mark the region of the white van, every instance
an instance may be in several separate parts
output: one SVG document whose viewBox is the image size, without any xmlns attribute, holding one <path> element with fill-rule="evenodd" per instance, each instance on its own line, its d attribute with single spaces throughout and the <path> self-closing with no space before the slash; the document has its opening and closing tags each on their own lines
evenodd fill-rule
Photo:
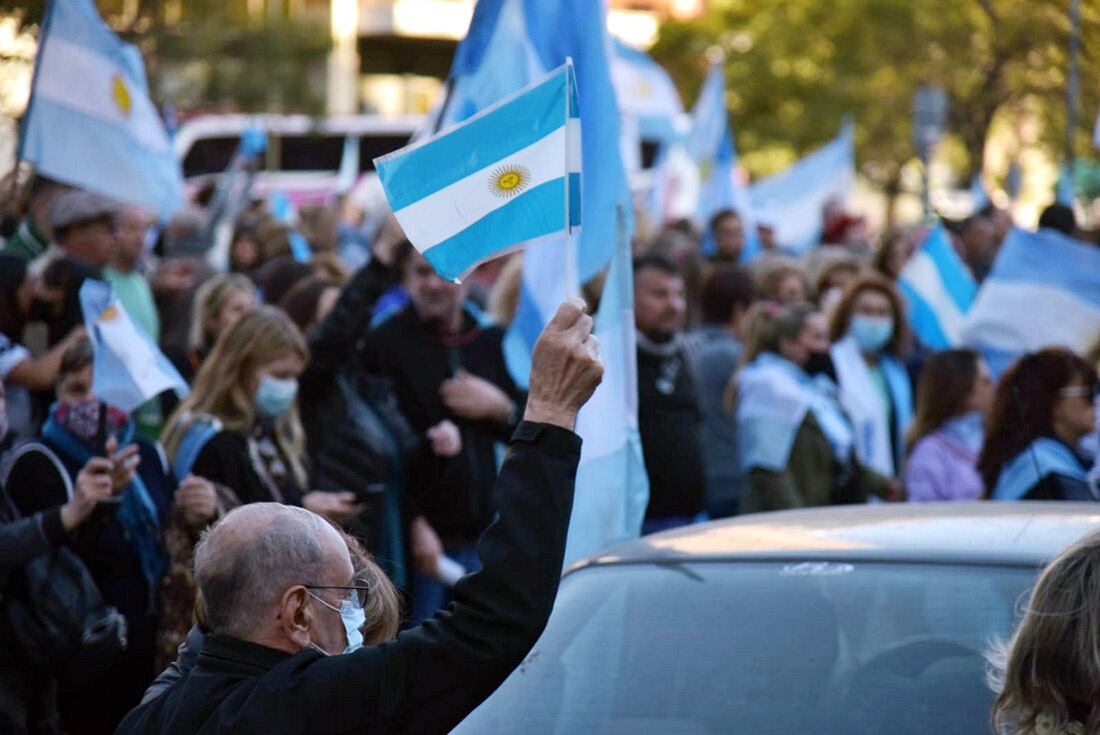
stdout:
<svg viewBox="0 0 1100 735">
<path fill-rule="evenodd" d="M 361 115 L 331 116 L 316 118 L 301 114 L 279 115 L 218 114 L 195 117 L 182 123 L 173 137 L 173 147 L 182 164 L 184 178 L 191 187 L 198 187 L 211 176 L 219 174 L 226 169 L 238 147 L 241 134 L 252 126 L 268 132 L 268 143 L 263 169 L 254 182 L 253 195 L 262 197 L 276 191 L 284 193 L 296 202 L 325 200 L 335 191 L 345 151 L 358 149 L 358 167 L 353 171 L 356 180 L 374 169 L 372 159 L 404 146 L 423 123 L 425 117 L 416 115 L 398 116 Z"/>
</svg>

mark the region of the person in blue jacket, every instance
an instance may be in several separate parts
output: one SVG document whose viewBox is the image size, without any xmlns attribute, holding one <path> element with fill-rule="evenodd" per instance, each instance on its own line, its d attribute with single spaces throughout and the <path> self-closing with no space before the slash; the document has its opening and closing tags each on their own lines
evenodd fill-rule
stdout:
<svg viewBox="0 0 1100 735">
<path fill-rule="evenodd" d="M 1048 348 L 1024 356 L 1015 361 L 1002 376 L 996 390 L 985 442 L 978 464 L 988 497 L 997 500 L 1096 500 L 1087 481 L 1088 464 L 1078 448 L 1081 440 L 1095 429 L 1096 417 L 1097 371 L 1079 356 L 1065 348 Z"/>
</svg>

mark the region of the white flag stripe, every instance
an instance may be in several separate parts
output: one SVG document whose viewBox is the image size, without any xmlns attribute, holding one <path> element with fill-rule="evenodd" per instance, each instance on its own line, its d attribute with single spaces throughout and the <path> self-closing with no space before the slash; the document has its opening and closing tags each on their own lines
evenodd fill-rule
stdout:
<svg viewBox="0 0 1100 735">
<path fill-rule="evenodd" d="M 569 173 L 578 173 L 582 171 L 582 153 L 581 130 L 581 123 L 579 118 L 570 118 L 567 122 L 566 126 L 568 137 L 567 165 Z"/>
<path fill-rule="evenodd" d="M 918 252 L 912 257 L 903 270 L 900 278 L 905 281 L 924 299 L 937 315 L 943 334 L 954 344 L 959 344 L 965 319 L 965 315 L 960 311 L 954 300 L 946 290 L 934 260 L 926 252 Z"/>
<path fill-rule="evenodd" d="M 87 48 L 73 44 L 62 38 L 50 37 L 43 51 L 35 84 L 35 93 L 74 110 L 126 128 L 141 146 L 156 152 L 170 152 L 170 146 L 157 112 L 144 93 L 134 90 L 131 81 L 114 61 Z M 116 84 L 124 85 L 127 103 L 130 107 L 128 113 L 121 108 L 116 97 Z"/>
<path fill-rule="evenodd" d="M 989 279 L 984 283 L 969 313 L 963 336 L 968 344 L 1009 352 L 1021 352 L 1056 345 L 1084 351 L 1095 337 L 1097 327 L 1100 323 L 1100 310 L 1063 289 L 1054 286 Z"/>
<path fill-rule="evenodd" d="M 546 182 L 564 177 L 566 161 L 564 152 L 566 129 L 564 125 L 545 137 L 513 154 L 498 160 L 486 167 L 397 211 L 395 215 L 409 240 L 421 251 L 446 240 L 462 231 L 491 212 L 509 203 L 514 197 L 494 193 L 491 184 L 498 170 L 523 167 L 529 179 L 515 197 Z"/>
</svg>

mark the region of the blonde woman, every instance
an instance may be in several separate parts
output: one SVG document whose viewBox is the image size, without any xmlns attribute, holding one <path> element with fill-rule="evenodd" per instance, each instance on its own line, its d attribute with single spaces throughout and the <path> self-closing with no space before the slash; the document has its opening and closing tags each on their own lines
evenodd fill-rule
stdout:
<svg viewBox="0 0 1100 735">
<path fill-rule="evenodd" d="M 219 336 L 235 324 L 240 317 L 252 310 L 256 304 L 256 288 L 248 278 L 239 274 L 221 274 L 204 282 L 197 292 L 193 303 L 186 350 L 168 356 L 189 384 L 193 381 L 203 361 L 213 348 Z"/>
<path fill-rule="evenodd" d="M 354 493 L 307 492 L 305 441 L 296 405 L 298 380 L 309 360 L 308 350 L 300 332 L 283 312 L 265 305 L 246 314 L 220 338 L 196 376 L 192 391 L 170 418 L 162 438 L 176 476 L 194 471 L 233 490 L 242 503 L 272 501 L 300 505 L 339 522 L 358 513 Z"/>
<path fill-rule="evenodd" d="M 994 648 L 989 656 L 992 667 L 990 683 L 998 694 L 992 713 L 994 728 L 999 735 L 1083 735 L 1100 732 L 1100 701 L 1096 695 L 1100 679 L 1100 533 L 1092 533 L 1063 552 L 1043 572 L 1033 591 L 1023 618 L 1008 644 Z"/>
</svg>

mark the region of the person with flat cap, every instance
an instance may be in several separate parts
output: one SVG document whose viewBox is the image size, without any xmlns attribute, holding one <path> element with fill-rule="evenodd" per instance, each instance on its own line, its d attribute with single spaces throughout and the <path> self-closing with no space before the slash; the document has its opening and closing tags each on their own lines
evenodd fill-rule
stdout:
<svg viewBox="0 0 1100 735">
<path fill-rule="evenodd" d="M 49 223 L 54 235 L 54 240 L 65 256 L 77 260 L 90 267 L 95 273 L 100 274 L 109 263 L 116 245 L 115 230 L 116 219 L 124 210 L 123 206 L 114 200 L 96 193 L 82 190 L 73 190 L 63 193 L 54 200 L 49 210 Z"/>
<path fill-rule="evenodd" d="M 600 383 L 603 369 L 589 316 L 578 298 L 562 305 L 533 350 L 529 399 L 496 482 L 498 516 L 479 542 L 482 570 L 459 580 L 449 607 L 391 641 L 355 650 L 369 588 L 355 588 L 348 547 L 333 527 L 304 508 L 257 502 L 234 510 L 204 535 L 195 552 L 195 572 L 207 633 L 196 667 L 161 694 L 130 712 L 116 732 L 167 735 L 231 733 L 447 733 L 501 684 L 534 645 L 549 617 L 558 588 L 581 443 L 572 430 L 577 412 Z"/>
</svg>

